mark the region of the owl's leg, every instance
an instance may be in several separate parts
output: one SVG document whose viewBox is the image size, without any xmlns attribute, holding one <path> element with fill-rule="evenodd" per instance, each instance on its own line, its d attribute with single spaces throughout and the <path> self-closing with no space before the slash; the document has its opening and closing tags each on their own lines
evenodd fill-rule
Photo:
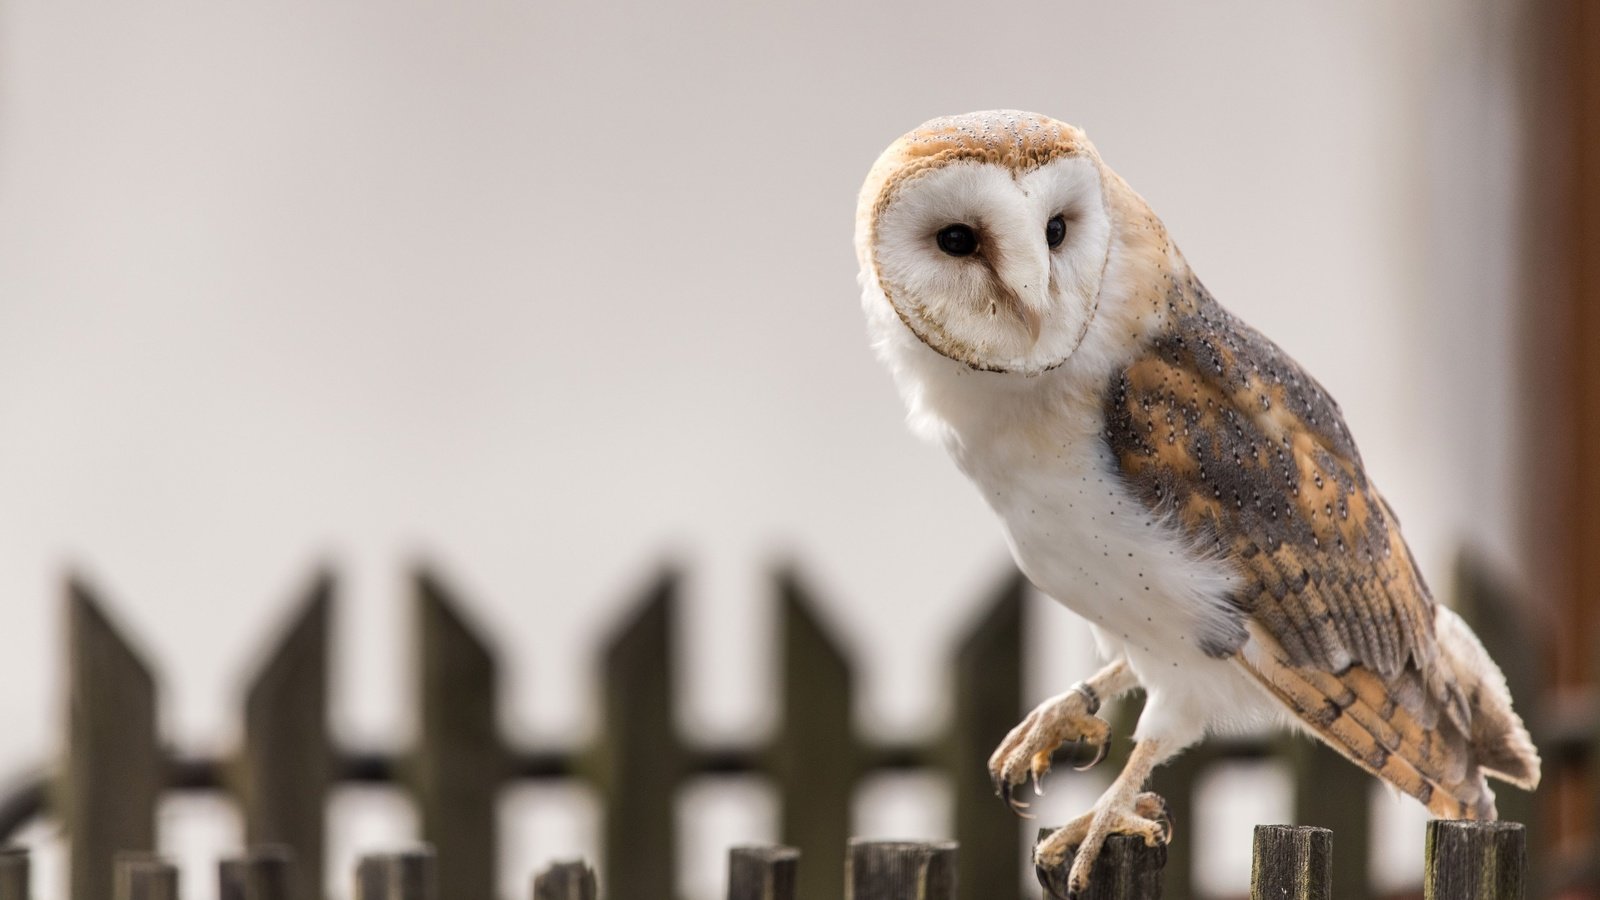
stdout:
<svg viewBox="0 0 1600 900">
<path fill-rule="evenodd" d="M 1154 768 L 1181 748 L 1181 743 L 1159 738 L 1148 738 L 1136 743 L 1125 768 L 1089 813 L 1074 820 L 1045 839 L 1035 848 L 1034 862 L 1042 870 L 1058 870 L 1071 850 L 1076 849 L 1073 864 L 1067 878 L 1066 898 L 1077 897 L 1087 888 L 1089 875 L 1108 834 L 1128 834 L 1141 836 L 1150 847 L 1170 840 L 1171 824 L 1165 801 L 1155 793 L 1143 792 L 1143 787 Z"/>
<path fill-rule="evenodd" d="M 1080 769 L 1091 768 L 1106 756 L 1109 739 L 1109 728 L 1106 722 L 1096 716 L 1101 702 L 1114 699 L 1137 685 L 1137 680 L 1127 662 L 1119 659 L 1064 693 L 1044 701 L 1010 732 L 990 757 L 988 767 L 998 793 L 1013 810 L 1024 816 L 1028 804 L 1014 796 L 1014 791 L 1031 777 L 1035 792 L 1041 793 L 1041 779 L 1050 770 L 1052 753 L 1068 741 L 1086 743 L 1096 748 L 1096 757 Z"/>
</svg>

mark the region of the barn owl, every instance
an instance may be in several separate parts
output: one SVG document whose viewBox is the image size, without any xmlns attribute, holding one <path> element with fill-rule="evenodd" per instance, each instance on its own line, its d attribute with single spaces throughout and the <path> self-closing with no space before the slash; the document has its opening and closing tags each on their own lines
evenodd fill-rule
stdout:
<svg viewBox="0 0 1600 900">
<path fill-rule="evenodd" d="M 1541 765 L 1496 665 L 1458 615 L 1433 600 L 1399 530 L 1398 519 L 1368 479 L 1337 405 L 1324 389 L 1276 345 L 1221 307 L 1199 281 L 1149 205 L 1109 168 L 1079 129 L 1030 112 L 990 111 L 932 120 L 894 142 L 874 164 L 859 195 L 855 238 L 870 339 L 906 401 L 913 430 L 943 446 L 997 515 L 1017 565 L 1035 586 L 1086 619 L 1108 664 L 1100 672 L 1037 707 L 1004 739 L 988 763 L 999 793 L 1017 809 L 1020 786 L 1045 775 L 1054 750 L 1068 740 L 1104 747 L 1109 734 L 1098 705 L 1139 686 L 1147 694 L 1127 765 L 1090 811 L 1039 843 L 1034 856 L 1042 867 L 1060 866 L 1076 847 L 1067 889 L 1081 891 L 1107 834 L 1129 833 L 1164 842 L 1170 829 L 1161 799 L 1143 790 L 1152 769 L 1211 731 L 1281 719 L 1304 728 L 1356 764 L 1446 817 L 1493 818 L 1496 810 L 1486 774 L 1531 791 Z"/>
</svg>

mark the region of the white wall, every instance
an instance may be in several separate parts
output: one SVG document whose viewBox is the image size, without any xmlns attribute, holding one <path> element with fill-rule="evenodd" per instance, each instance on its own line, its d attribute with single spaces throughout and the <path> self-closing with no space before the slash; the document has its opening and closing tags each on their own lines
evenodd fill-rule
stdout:
<svg viewBox="0 0 1600 900">
<path fill-rule="evenodd" d="M 0 774 L 45 757 L 55 734 L 61 573 L 84 566 L 162 671 L 167 734 L 187 748 L 226 747 L 238 680 L 315 559 L 331 560 L 343 577 L 336 726 L 352 742 L 389 742 L 404 733 L 401 574 L 419 553 L 441 561 L 504 646 L 514 679 L 504 718 L 521 740 L 592 727 L 591 649 L 659 560 L 690 566 L 686 728 L 705 738 L 751 736 L 769 725 L 769 644 L 739 638 L 772 624 L 764 567 L 787 556 L 805 563 L 866 670 L 863 727 L 894 735 L 937 728 L 940 658 L 1002 566 L 1004 547 L 985 509 L 948 462 L 904 433 L 897 396 L 864 344 L 850 245 L 854 191 L 877 151 L 901 132 L 936 114 L 995 106 L 1030 108 L 1084 125 L 1107 160 L 1153 203 L 1215 294 L 1298 356 L 1336 395 L 1426 569 L 1441 586 L 1460 540 L 1477 536 L 1516 565 L 1512 347 L 1517 101 L 1510 50 L 1517 21 L 1488 2 L 1363 3 L 749 3 L 698 1 L 630 4 L 4 4 L 0 9 L 0 686 Z M 1065 648 L 1036 675 L 1039 695 L 1090 666 L 1064 612 L 1050 616 L 1047 646 Z"/>
</svg>

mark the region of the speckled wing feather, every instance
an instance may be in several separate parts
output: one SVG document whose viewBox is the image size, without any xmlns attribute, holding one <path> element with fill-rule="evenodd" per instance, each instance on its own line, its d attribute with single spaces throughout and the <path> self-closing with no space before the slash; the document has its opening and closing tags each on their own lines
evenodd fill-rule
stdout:
<svg viewBox="0 0 1600 900">
<path fill-rule="evenodd" d="M 1333 398 L 1274 344 L 1220 307 L 1192 275 L 1175 276 L 1167 296 L 1170 327 L 1155 338 L 1145 355 L 1113 378 L 1106 392 L 1107 439 L 1125 477 L 1147 506 L 1168 516 L 1195 540 L 1199 550 L 1234 563 L 1244 583 L 1233 599 L 1243 636 L 1233 645 L 1207 648 L 1216 656 L 1235 656 L 1318 735 L 1353 761 L 1416 797 L 1438 815 L 1493 816 L 1492 802 L 1471 747 L 1471 713 L 1467 698 L 1442 663 L 1434 631 L 1436 608 L 1391 512 L 1366 477 L 1357 451 Z"/>
</svg>

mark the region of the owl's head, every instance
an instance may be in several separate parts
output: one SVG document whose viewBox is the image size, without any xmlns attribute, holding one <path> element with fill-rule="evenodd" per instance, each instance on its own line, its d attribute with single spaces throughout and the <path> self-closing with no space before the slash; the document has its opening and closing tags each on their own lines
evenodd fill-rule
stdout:
<svg viewBox="0 0 1600 900">
<path fill-rule="evenodd" d="M 881 155 L 864 184 L 858 206 L 856 242 L 864 280 L 878 288 L 901 322 L 922 342 L 940 354 L 979 370 L 1036 374 L 1059 366 L 1077 349 L 1095 315 L 1111 239 L 1104 170 L 1093 147 L 1078 128 L 1038 115 L 1001 109 L 935 119 L 900 138 Z"/>
</svg>

